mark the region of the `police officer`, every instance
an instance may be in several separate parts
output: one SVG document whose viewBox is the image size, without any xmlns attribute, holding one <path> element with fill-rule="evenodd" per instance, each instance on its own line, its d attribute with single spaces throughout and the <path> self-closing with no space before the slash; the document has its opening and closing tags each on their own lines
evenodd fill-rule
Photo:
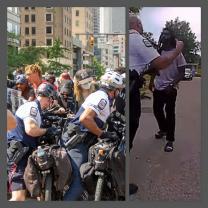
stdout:
<svg viewBox="0 0 208 208">
<path fill-rule="evenodd" d="M 20 106 L 17 110 L 15 115 L 17 124 L 16 128 L 11 130 L 7 132 L 8 148 L 7 148 L 9 180 L 10 189 L 12 192 L 12 196 L 11 201 L 24 201 L 26 196 L 26 189 L 25 184 L 23 178 L 24 171 L 27 164 L 27 160 L 33 149 L 37 147 L 39 137 L 45 134 L 52 135 L 55 131 L 53 127 L 46 129 L 40 127 L 42 122 L 41 119 L 41 114 L 42 110 L 46 109 L 51 105 L 54 95 L 54 90 L 52 85 L 47 83 L 42 83 L 37 90 L 37 99 L 34 101 L 28 102 Z"/>
<path fill-rule="evenodd" d="M 118 94 L 121 88 L 123 88 L 123 79 L 118 73 L 114 72 L 109 72 L 104 74 L 101 78 L 101 88 L 97 91 L 89 95 L 81 106 L 74 119 L 67 125 L 75 125 L 79 127 L 81 134 L 86 133 L 86 136 L 71 149 L 67 149 L 71 159 L 73 174 L 72 182 L 69 189 L 64 196 L 64 200 L 78 200 L 80 196 L 83 191 L 80 174 L 80 167 L 83 163 L 87 162 L 88 156 L 88 151 L 90 146 L 96 143 L 97 137 L 102 139 L 106 138 L 115 139 L 118 137 L 115 133 L 109 132 L 104 131 L 103 129 L 107 119 L 111 112 L 111 108 L 113 101 Z M 69 138 L 65 132 L 61 140 L 65 146 Z"/>
<path fill-rule="evenodd" d="M 167 144 L 165 146 L 164 151 L 169 152 L 173 152 L 173 143 L 175 140 L 175 105 L 177 94 L 177 90 L 176 86 L 181 79 L 183 79 L 185 70 L 186 62 L 184 57 L 181 52 L 173 61 L 172 63 L 163 70 L 156 76 L 154 81 L 153 102 L 153 108 L 155 117 L 157 120 L 160 131 L 156 135 L 155 133 L 155 138 L 159 139 L 166 135 Z M 158 45 L 160 46 L 159 51 L 162 55 L 166 55 L 175 48 L 176 44 L 175 36 L 171 30 L 164 28 L 160 36 Z"/>
<path fill-rule="evenodd" d="M 130 80 L 130 87 L 129 85 L 130 91 L 130 139 L 129 144 L 131 149 L 133 145 L 133 140 L 139 125 L 139 119 L 141 114 L 140 91 L 139 93 L 140 82 L 140 78 L 143 74 L 149 70 L 153 69 L 158 70 L 164 69 L 176 58 L 183 48 L 183 42 L 179 41 L 176 42 L 176 48 L 171 51 L 168 55 L 161 55 L 153 48 L 151 44 L 147 39 L 142 36 L 143 31 L 143 27 L 141 22 L 136 15 L 130 15 L 129 20 L 129 25 L 130 29 L 129 34 L 129 58 Z"/>
</svg>

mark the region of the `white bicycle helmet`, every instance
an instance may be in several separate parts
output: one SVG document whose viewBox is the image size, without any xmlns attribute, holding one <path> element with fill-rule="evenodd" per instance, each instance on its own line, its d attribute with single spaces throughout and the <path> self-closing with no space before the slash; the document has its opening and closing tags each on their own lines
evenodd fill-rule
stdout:
<svg viewBox="0 0 208 208">
<path fill-rule="evenodd" d="M 102 87 L 104 87 L 110 90 L 119 89 L 124 88 L 123 77 L 119 74 L 116 72 L 110 71 L 112 72 L 108 72 L 103 75 L 100 80 L 101 86 Z"/>
</svg>

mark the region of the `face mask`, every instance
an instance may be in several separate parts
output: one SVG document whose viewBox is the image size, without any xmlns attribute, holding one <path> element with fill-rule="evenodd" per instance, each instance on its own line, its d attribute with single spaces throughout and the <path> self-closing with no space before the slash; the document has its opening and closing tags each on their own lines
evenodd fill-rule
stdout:
<svg viewBox="0 0 208 208">
<path fill-rule="evenodd" d="M 82 84 L 80 85 L 82 89 L 89 90 L 91 86 L 91 85 L 90 81 L 89 83 Z"/>
</svg>

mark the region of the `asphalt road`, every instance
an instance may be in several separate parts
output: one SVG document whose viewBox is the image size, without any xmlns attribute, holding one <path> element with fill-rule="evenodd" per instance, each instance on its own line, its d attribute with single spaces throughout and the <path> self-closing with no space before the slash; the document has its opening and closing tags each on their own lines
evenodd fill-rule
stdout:
<svg viewBox="0 0 208 208">
<path fill-rule="evenodd" d="M 157 140 L 154 137 L 154 133 L 158 131 L 158 127 L 152 111 L 152 99 L 150 100 L 146 99 L 142 100 L 142 114 L 140 120 L 140 126 L 135 139 L 133 148 L 130 155 L 130 182 L 137 184 L 139 188 L 138 192 L 130 197 L 131 200 L 172 200 L 176 201 L 180 200 L 188 201 L 199 200 L 200 196 L 200 160 L 201 138 L 201 78 L 195 78 L 191 81 L 181 81 L 178 93 L 176 107 L 176 140 L 174 144 L 174 151 L 170 153 L 164 152 L 163 148 L 166 143 L 165 139 Z"/>
</svg>

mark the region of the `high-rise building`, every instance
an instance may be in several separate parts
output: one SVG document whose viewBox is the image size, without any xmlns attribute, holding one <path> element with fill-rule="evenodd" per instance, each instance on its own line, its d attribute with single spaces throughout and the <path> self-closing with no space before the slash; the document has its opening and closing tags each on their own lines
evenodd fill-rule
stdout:
<svg viewBox="0 0 208 208">
<path fill-rule="evenodd" d="M 93 10 L 94 27 L 94 36 L 95 34 L 94 38 L 95 42 L 94 47 L 94 55 L 98 61 L 101 61 L 101 50 L 102 49 L 98 48 L 98 42 L 100 34 L 100 8 L 98 7 L 94 7 Z"/>
<path fill-rule="evenodd" d="M 13 33 L 18 36 L 20 33 L 20 19 L 19 8 L 17 7 L 7 7 L 7 30 L 9 33 Z M 12 39 L 8 37 L 8 43 L 9 45 L 13 45 L 17 47 L 19 46 L 19 40 L 15 38 Z"/>
<path fill-rule="evenodd" d="M 93 8 L 89 7 L 72 7 L 72 20 L 73 18 L 72 25 L 72 35 L 82 41 L 82 54 L 83 58 L 82 58 L 84 66 L 89 65 L 92 63 L 92 59 L 94 54 L 94 46 L 90 44 L 90 37 L 93 33 L 94 32 L 93 27 L 94 22 L 93 21 Z"/>
<path fill-rule="evenodd" d="M 63 47 L 69 49 L 64 52 L 65 58 L 60 58 L 60 63 L 65 64 L 72 66 L 72 13 L 70 7 L 20 7 L 20 15 L 21 19 L 20 23 L 21 31 L 21 47 L 30 46 L 52 46 L 56 39 L 60 39 Z"/>
<path fill-rule="evenodd" d="M 125 8 L 123 7 L 102 7 L 101 10 L 101 33 L 105 33 L 107 36 L 107 41 L 100 45 L 101 51 L 101 61 L 106 68 L 116 68 L 120 66 L 125 66 L 125 13 Z M 112 55 L 112 58 L 110 58 L 110 55 Z M 108 54 L 108 58 L 106 58 L 107 56 Z"/>
<path fill-rule="evenodd" d="M 126 19 L 125 16 L 125 7 L 102 7 L 101 10 L 101 32 L 104 33 L 116 33 L 125 34 L 126 29 L 125 26 Z"/>
</svg>

